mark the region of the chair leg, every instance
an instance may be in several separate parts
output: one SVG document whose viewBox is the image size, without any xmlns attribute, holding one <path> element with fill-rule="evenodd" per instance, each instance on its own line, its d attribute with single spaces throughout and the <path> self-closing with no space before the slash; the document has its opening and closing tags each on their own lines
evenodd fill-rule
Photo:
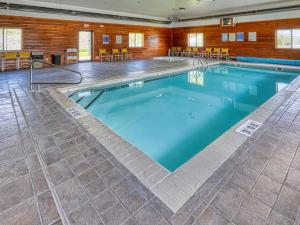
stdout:
<svg viewBox="0 0 300 225">
<path fill-rule="evenodd" d="M 18 56 L 16 59 L 16 69 L 19 70 L 20 68 L 20 58 Z"/>
<path fill-rule="evenodd" d="M 2 58 L 1 63 L 1 71 L 4 72 L 5 70 L 5 60 L 6 59 Z"/>
</svg>

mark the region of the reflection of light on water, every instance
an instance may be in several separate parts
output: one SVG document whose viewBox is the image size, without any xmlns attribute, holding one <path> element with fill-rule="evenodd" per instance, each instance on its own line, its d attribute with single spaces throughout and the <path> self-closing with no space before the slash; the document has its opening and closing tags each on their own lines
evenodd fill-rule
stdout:
<svg viewBox="0 0 300 225">
<path fill-rule="evenodd" d="M 189 97 L 188 100 L 190 101 L 194 101 L 195 99 L 191 97 Z"/>
<path fill-rule="evenodd" d="M 85 92 L 80 92 L 78 95 L 78 97 L 84 97 L 91 96 L 91 91 L 83 91 Z"/>
<path fill-rule="evenodd" d="M 144 86 L 144 82 L 143 81 L 139 81 L 137 82 L 133 82 L 128 84 L 129 88 L 140 88 Z"/>
<path fill-rule="evenodd" d="M 155 97 L 158 98 L 162 97 L 162 94 L 159 94 Z"/>
<path fill-rule="evenodd" d="M 203 72 L 197 71 L 191 71 L 189 72 L 188 73 L 188 82 L 194 84 L 202 86 L 204 85 L 204 79 Z"/>
<path fill-rule="evenodd" d="M 257 96 L 258 90 L 257 92 L 257 87 L 252 85 L 250 86 L 249 87 L 249 95 L 256 96 Z"/>
<path fill-rule="evenodd" d="M 287 84 L 278 82 L 276 82 L 276 92 L 278 92 L 287 86 Z"/>
</svg>

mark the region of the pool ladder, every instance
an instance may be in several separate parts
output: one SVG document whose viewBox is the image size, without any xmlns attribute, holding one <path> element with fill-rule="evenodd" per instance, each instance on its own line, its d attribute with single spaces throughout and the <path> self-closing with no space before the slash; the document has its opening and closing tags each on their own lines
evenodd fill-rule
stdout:
<svg viewBox="0 0 300 225">
<path fill-rule="evenodd" d="M 197 69 L 199 69 L 199 65 L 201 65 L 201 69 L 203 72 L 209 67 L 208 63 L 205 59 L 200 57 L 200 56 L 195 55 L 193 58 L 193 64 L 194 66 L 197 61 Z"/>
</svg>

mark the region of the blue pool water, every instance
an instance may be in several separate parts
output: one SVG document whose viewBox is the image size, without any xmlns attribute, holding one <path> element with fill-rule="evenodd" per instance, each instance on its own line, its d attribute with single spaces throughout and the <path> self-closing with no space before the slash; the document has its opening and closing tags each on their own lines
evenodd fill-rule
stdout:
<svg viewBox="0 0 300 225">
<path fill-rule="evenodd" d="M 118 134 L 130 143 L 138 148 L 170 171 L 173 171 L 207 146 L 227 130 L 262 104 L 297 76 L 296 72 L 284 72 L 255 68 L 237 67 L 225 65 L 220 65 L 208 69 L 204 74 L 198 71 L 192 71 L 173 76 L 145 82 L 141 81 L 104 91 L 99 89 L 85 90 L 74 94 L 70 97 Z"/>
</svg>

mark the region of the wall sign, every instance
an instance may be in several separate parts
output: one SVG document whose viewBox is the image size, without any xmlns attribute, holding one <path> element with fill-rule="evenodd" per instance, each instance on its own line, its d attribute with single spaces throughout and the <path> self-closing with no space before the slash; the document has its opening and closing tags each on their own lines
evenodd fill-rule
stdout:
<svg viewBox="0 0 300 225">
<path fill-rule="evenodd" d="M 221 36 L 221 41 L 224 42 L 228 42 L 228 33 L 222 33 Z"/>
<path fill-rule="evenodd" d="M 253 42 L 257 41 L 257 33 L 255 32 L 249 32 L 248 35 L 248 41 L 255 41 Z"/>
<path fill-rule="evenodd" d="M 109 44 L 109 40 L 110 41 L 109 35 L 103 35 L 103 44 Z"/>
<path fill-rule="evenodd" d="M 244 32 L 237 32 L 236 37 L 237 41 L 244 41 Z"/>
<path fill-rule="evenodd" d="M 235 18 L 231 17 L 227 17 L 225 18 L 221 18 L 220 25 L 221 23 L 221 27 L 226 27 L 233 26 L 231 27 L 235 26 Z"/>
<path fill-rule="evenodd" d="M 120 35 L 116 35 L 116 44 L 122 44 L 122 36 Z"/>
<path fill-rule="evenodd" d="M 229 33 L 229 41 L 232 42 L 236 41 L 236 33 Z"/>
</svg>

